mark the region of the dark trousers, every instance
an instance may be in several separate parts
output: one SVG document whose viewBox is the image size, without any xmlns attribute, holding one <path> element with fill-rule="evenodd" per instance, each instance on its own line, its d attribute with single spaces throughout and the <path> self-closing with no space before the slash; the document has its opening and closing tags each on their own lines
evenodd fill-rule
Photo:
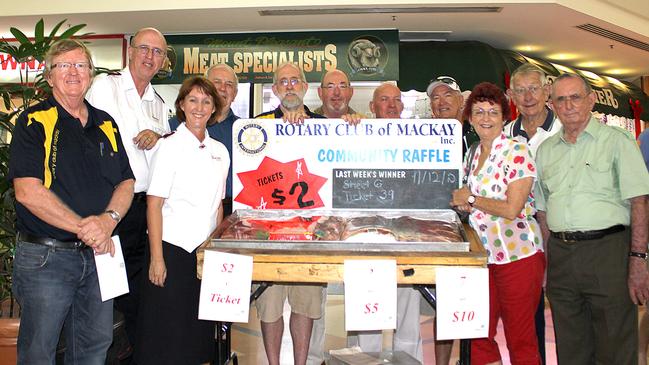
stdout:
<svg viewBox="0 0 649 365">
<path fill-rule="evenodd" d="M 542 365 L 546 365 L 545 342 L 545 315 L 544 310 L 545 308 L 544 303 L 545 301 L 543 288 L 542 287 L 541 292 L 540 300 L 535 314 L 535 321 L 536 331 L 538 342 L 539 353 L 540 353 Z"/>
<path fill-rule="evenodd" d="M 124 255 L 129 286 L 129 293 L 121 296 L 114 300 L 116 309 L 123 313 L 125 321 L 125 328 L 130 344 L 134 346 L 136 338 L 136 328 L 138 309 L 140 283 L 142 274 L 148 271 L 144 267 L 146 250 L 148 246 L 147 242 L 148 238 L 147 234 L 146 213 L 146 195 L 138 192 L 135 196 L 129 210 L 117 227 L 117 231 L 120 239 Z"/>
<path fill-rule="evenodd" d="M 548 273 L 546 290 L 551 305 L 556 337 L 558 361 L 560 365 L 604 364 L 627 365 L 637 364 L 638 337 L 637 332 L 637 308 L 630 299 L 627 282 L 630 238 L 630 228 L 625 231 L 608 235 L 600 239 L 567 243 L 552 237 L 548 240 Z"/>
</svg>

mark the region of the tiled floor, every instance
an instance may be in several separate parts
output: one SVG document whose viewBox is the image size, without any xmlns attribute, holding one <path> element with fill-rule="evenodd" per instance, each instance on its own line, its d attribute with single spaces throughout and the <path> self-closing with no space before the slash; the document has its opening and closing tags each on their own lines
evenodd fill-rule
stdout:
<svg viewBox="0 0 649 365">
<path fill-rule="evenodd" d="M 248 365 L 267 364 L 261 338 L 261 334 L 254 306 L 251 307 L 249 324 L 234 324 L 232 332 L 232 348 L 236 353 L 240 365 Z M 327 301 L 326 322 L 326 335 L 325 350 L 345 348 L 344 313 L 344 307 L 343 296 L 330 294 Z M 435 364 L 434 355 L 433 322 L 435 317 L 421 315 L 421 331 L 424 348 L 424 364 L 429 365 Z M 546 308 L 546 343 L 547 365 L 556 365 L 554 333 L 552 327 L 552 322 L 549 310 Z M 287 329 L 285 329 L 282 346 L 281 364 L 292 365 L 291 341 Z M 501 325 L 498 330 L 497 340 L 500 345 L 503 364 L 510 364 Z M 455 364 L 459 356 L 459 348 L 457 340 L 454 346 L 451 364 Z M 390 346 L 391 340 L 390 335 L 384 335 L 384 349 Z M 285 308 L 285 318 L 288 313 L 288 308 Z M 284 323 L 288 323 L 287 318 Z"/>
</svg>

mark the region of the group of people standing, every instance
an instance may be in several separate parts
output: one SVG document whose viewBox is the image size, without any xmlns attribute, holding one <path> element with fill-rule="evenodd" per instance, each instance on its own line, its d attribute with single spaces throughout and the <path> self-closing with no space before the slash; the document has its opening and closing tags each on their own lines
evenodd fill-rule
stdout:
<svg viewBox="0 0 649 365">
<path fill-rule="evenodd" d="M 132 37 L 128 50 L 129 64 L 122 72 L 95 77 L 91 55 L 83 43 L 73 40 L 57 41 L 47 53 L 45 75 L 54 95 L 25 111 L 17 120 L 12 142 L 9 174 L 16 191 L 18 242 L 14 267 L 14 290 L 22 309 L 18 349 L 18 364 L 52 364 L 60 332 L 66 334 L 66 363 L 103 364 L 112 336 L 112 301 L 101 302 L 93 254 L 114 253 L 113 233 L 120 235 L 131 293 L 115 299 L 115 306 L 124 314 L 129 341 L 134 346 L 134 364 L 203 364 L 212 359 L 214 323 L 197 319 L 199 284 L 196 273 L 196 249 L 232 209 L 232 125 L 237 118 L 230 107 L 238 92 L 238 77 L 228 65 L 214 65 L 203 75 L 185 79 L 175 102 L 176 117 L 169 120 L 165 103 L 150 84 L 165 60 L 167 46 L 164 36 L 154 28 L 143 28 Z M 439 75 L 427 88 L 433 117 L 463 120 L 466 185 L 453 192 L 451 206 L 466 212 L 488 254 L 490 323 L 488 338 L 472 340 L 472 364 L 502 363 L 495 339 L 497 322 L 502 319 L 512 364 L 544 364 L 544 287 L 553 310 L 559 364 L 636 364 L 637 306 L 649 300 L 649 276 L 646 265 L 648 229 L 646 197 L 649 192 L 649 176 L 636 143 L 626 132 L 599 124 L 590 114 L 596 99 L 587 81 L 575 74 L 563 74 L 550 85 L 542 70 L 525 64 L 512 74 L 510 89 L 505 92 L 492 83 L 478 83 L 465 102 L 456 79 Z M 321 364 L 324 359 L 324 311 L 326 292 L 320 285 L 274 285 L 256 301 L 268 363 L 278 365 L 283 329 L 282 307 L 287 299 L 291 307 L 290 330 L 295 364 Z M 311 118 L 339 118 L 356 125 L 363 117 L 348 106 L 354 92 L 347 75 L 338 69 L 324 73 L 318 92 L 323 104 L 313 112 L 302 103 L 308 84 L 301 68 L 286 62 L 275 69 L 272 88 L 281 105 L 257 118 L 280 118 L 295 124 Z M 399 288 L 393 349 L 423 361 L 419 324 L 420 296 L 414 289 Z M 398 86 L 385 82 L 375 89 L 369 108 L 376 118 L 400 118 L 404 107 Z M 369 351 L 381 351 L 381 333 L 353 332 L 347 341 Z M 436 363 L 449 364 L 452 342 L 436 341 Z M 511 99 L 519 110 L 520 117 L 506 125 Z"/>
</svg>

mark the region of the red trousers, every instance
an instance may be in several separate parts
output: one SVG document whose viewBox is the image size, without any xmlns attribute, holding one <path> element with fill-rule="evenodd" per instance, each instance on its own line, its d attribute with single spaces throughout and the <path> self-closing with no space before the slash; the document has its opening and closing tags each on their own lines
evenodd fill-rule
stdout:
<svg viewBox="0 0 649 365">
<path fill-rule="evenodd" d="M 478 365 L 488 364 L 502 359 L 495 339 L 498 320 L 502 319 L 508 349 L 512 365 L 537 365 L 541 363 L 536 334 L 534 317 L 538 304 L 545 267 L 545 256 L 541 251 L 532 256 L 506 264 L 500 265 L 488 264 L 489 275 L 490 317 L 488 338 L 475 339 L 471 341 L 471 363 Z"/>
</svg>

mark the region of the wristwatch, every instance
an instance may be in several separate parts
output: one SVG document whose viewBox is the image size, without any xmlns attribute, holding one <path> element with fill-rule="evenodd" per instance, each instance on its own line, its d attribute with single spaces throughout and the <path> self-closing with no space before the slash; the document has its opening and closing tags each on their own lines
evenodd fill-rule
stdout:
<svg viewBox="0 0 649 365">
<path fill-rule="evenodd" d="M 476 201 L 476 197 L 473 195 L 469 195 L 467 199 L 468 204 L 471 206 L 473 206 L 474 205 Z"/>
<path fill-rule="evenodd" d="M 648 255 L 649 254 L 645 253 L 631 251 L 629 253 L 629 257 L 636 257 L 642 259 L 646 261 L 648 259 Z"/>
<path fill-rule="evenodd" d="M 108 210 L 104 212 L 107 213 L 110 217 L 112 219 L 117 223 L 118 223 L 121 221 L 121 217 L 119 213 L 117 211 L 113 210 Z"/>
</svg>

